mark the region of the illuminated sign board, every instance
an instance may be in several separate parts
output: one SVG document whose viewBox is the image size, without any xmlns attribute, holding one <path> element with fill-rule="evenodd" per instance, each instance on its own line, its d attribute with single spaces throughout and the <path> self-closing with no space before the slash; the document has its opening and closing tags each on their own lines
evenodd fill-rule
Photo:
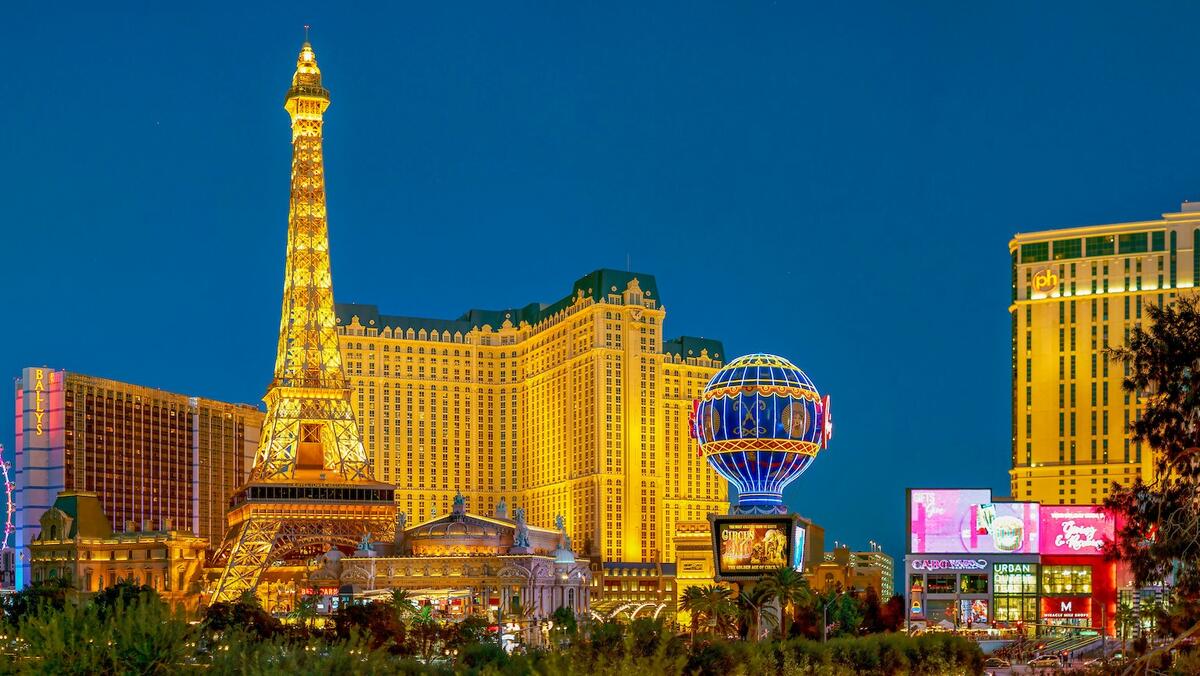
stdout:
<svg viewBox="0 0 1200 676">
<path fill-rule="evenodd" d="M 1047 619 L 1091 619 L 1091 597 L 1048 598 L 1044 597 L 1042 601 L 1042 618 Z"/>
<path fill-rule="evenodd" d="M 992 502 L 989 489 L 912 489 L 910 493 L 909 517 L 910 523 L 910 553 L 961 554 L 993 553 L 1010 554 L 1037 553 L 1039 540 L 1039 504 L 1030 502 Z"/>
<path fill-rule="evenodd" d="M 913 619 L 924 619 L 924 609 L 920 598 L 916 595 L 914 595 L 911 601 L 910 608 L 910 617 Z"/>
<path fill-rule="evenodd" d="M 715 560 L 717 564 L 718 578 L 737 579 L 756 579 L 776 570 L 796 563 L 797 559 L 794 550 L 797 525 L 793 516 L 763 517 L 735 516 L 712 516 Z"/>
<path fill-rule="evenodd" d="M 915 559 L 910 563 L 913 570 L 930 571 L 955 570 L 986 570 L 988 565 L 988 561 L 984 559 Z"/>
<path fill-rule="evenodd" d="M 792 566 L 795 571 L 803 571 L 804 559 L 804 552 L 806 533 L 805 527 L 797 524 L 794 528 L 792 561 Z"/>
<path fill-rule="evenodd" d="M 1040 510 L 1041 518 L 1041 554 L 1093 555 L 1101 555 L 1104 543 L 1112 540 L 1114 536 L 1114 520 L 1097 507 L 1083 506 L 1057 506 L 1043 505 Z"/>
<path fill-rule="evenodd" d="M 994 573 L 998 575 L 1013 574 L 1033 574 L 1035 564 L 1029 563 L 996 563 L 993 567 Z"/>
<path fill-rule="evenodd" d="M 1033 274 L 1032 280 L 1033 290 L 1036 292 L 1048 292 L 1055 289 L 1059 282 L 1059 277 L 1052 268 L 1046 268 Z"/>
<path fill-rule="evenodd" d="M 35 430 L 37 436 L 43 436 L 45 432 L 45 421 L 47 397 L 46 398 L 47 382 L 46 369 L 34 369 L 34 376 L 35 406 L 34 410 L 35 418 Z"/>
</svg>

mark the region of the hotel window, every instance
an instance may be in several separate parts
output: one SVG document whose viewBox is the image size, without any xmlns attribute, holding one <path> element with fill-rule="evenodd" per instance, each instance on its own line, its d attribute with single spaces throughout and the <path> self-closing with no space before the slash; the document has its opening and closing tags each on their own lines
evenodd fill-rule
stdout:
<svg viewBox="0 0 1200 676">
<path fill-rule="evenodd" d="M 926 592 L 932 594 L 952 594 L 956 592 L 956 575 L 929 575 L 926 579 Z"/>
<path fill-rule="evenodd" d="M 1081 248 L 1082 240 L 1077 239 L 1061 240 L 1053 242 L 1053 259 L 1057 260 L 1079 258 L 1081 255 Z"/>
<path fill-rule="evenodd" d="M 1021 245 L 1021 263 L 1042 262 L 1049 260 L 1049 242 L 1034 243 Z"/>
<path fill-rule="evenodd" d="M 1088 237 L 1086 240 L 1086 256 L 1092 256 L 1113 255 L 1115 252 L 1115 238 L 1112 236 L 1098 236 L 1096 237 Z"/>
<path fill-rule="evenodd" d="M 965 574 L 961 576 L 959 589 L 961 593 L 968 594 L 987 594 L 988 590 L 989 576 L 985 574 L 981 575 L 971 574 Z"/>
<path fill-rule="evenodd" d="M 1148 249 L 1148 233 L 1143 232 L 1130 234 L 1120 235 L 1118 241 L 1118 249 L 1121 254 L 1135 253 L 1145 253 Z"/>
</svg>

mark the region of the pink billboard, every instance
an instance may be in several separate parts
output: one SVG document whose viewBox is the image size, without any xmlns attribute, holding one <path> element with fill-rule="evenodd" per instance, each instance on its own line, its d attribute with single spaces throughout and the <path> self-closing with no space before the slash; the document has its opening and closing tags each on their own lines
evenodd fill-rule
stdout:
<svg viewBox="0 0 1200 676">
<path fill-rule="evenodd" d="M 1101 555 L 1104 543 L 1112 540 L 1114 536 L 1114 519 L 1102 511 L 1100 507 L 1080 506 L 1042 505 L 1040 511 L 1041 545 L 1041 553 L 1046 554 L 1081 555 Z"/>
<path fill-rule="evenodd" d="M 1039 553 L 1039 504 L 1026 502 L 993 502 L 989 489 L 912 489 L 909 509 L 910 519 L 910 549 L 912 553 L 1001 553 L 1018 554 Z"/>
</svg>

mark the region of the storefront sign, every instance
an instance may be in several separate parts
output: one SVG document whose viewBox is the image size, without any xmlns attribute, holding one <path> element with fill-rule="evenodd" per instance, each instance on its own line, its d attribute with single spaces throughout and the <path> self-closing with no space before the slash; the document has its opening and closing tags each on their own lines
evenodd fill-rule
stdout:
<svg viewBox="0 0 1200 676">
<path fill-rule="evenodd" d="M 1041 553 L 1046 554 L 1062 554 L 1097 555 L 1101 554 L 1104 543 L 1113 539 L 1114 529 L 1114 520 L 1098 508 L 1085 506 L 1043 506 L 1041 511 L 1042 535 Z"/>
<path fill-rule="evenodd" d="M 910 609 L 910 617 L 913 619 L 924 619 L 924 609 L 919 597 L 914 596 L 911 602 Z"/>
<path fill-rule="evenodd" d="M 1047 598 L 1043 597 L 1042 602 L 1042 618 L 1047 619 L 1089 619 L 1091 615 L 1091 597 Z"/>
<path fill-rule="evenodd" d="M 913 570 L 933 571 L 948 570 L 986 570 L 989 562 L 985 559 L 916 559 L 911 562 L 911 566 Z"/>
<path fill-rule="evenodd" d="M 336 596 L 339 590 L 335 587 L 310 587 L 303 590 L 304 595 L 311 596 Z"/>
<path fill-rule="evenodd" d="M 993 567 L 994 573 L 998 575 L 1003 574 L 1032 574 L 1034 571 L 1034 564 L 1030 563 L 996 563 Z"/>
</svg>

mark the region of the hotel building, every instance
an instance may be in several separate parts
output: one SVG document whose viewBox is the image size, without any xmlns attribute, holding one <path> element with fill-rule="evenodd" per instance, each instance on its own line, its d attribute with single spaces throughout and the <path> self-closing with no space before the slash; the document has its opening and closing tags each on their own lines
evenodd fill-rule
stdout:
<svg viewBox="0 0 1200 676">
<path fill-rule="evenodd" d="M 1011 493 L 1017 499 L 1067 504 L 1098 504 L 1106 497 L 1113 481 L 1126 486 L 1136 477 L 1152 478 L 1153 462 L 1150 451 L 1129 438 L 1128 427 L 1138 414 L 1138 402 L 1121 388 L 1123 368 L 1105 358 L 1105 347 L 1124 345 L 1130 329 L 1141 322 L 1146 305 L 1168 303 L 1178 294 L 1192 292 L 1200 265 L 1200 203 L 1184 203 L 1180 212 L 1163 214 L 1162 219 L 1017 234 L 1009 244 L 1011 258 L 1012 420 Z"/>
<path fill-rule="evenodd" d="M 377 477 L 396 486 L 397 507 L 418 522 L 449 511 L 455 492 L 461 489 L 471 510 L 490 514 L 503 497 L 510 506 L 526 508 L 530 524 L 548 527 L 561 512 L 577 552 L 596 561 L 642 565 L 675 561 L 676 523 L 704 521 L 707 514 L 728 512 L 727 483 L 708 468 L 688 430 L 693 401 L 725 358 L 720 342 L 687 336 L 668 340 L 664 331 L 665 312 L 653 275 L 600 269 L 577 280 L 568 294 L 551 305 L 533 304 L 505 310 L 470 310 L 454 321 L 382 315 L 375 305 L 339 304 L 336 309 L 340 344 L 351 385 L 356 391 L 356 411 Z"/>
<path fill-rule="evenodd" d="M 256 451 L 263 414 L 253 406 L 216 401 L 45 367 L 30 367 L 16 380 L 15 523 L 19 562 L 14 586 L 21 588 L 30 582 L 28 547 L 40 529 L 39 518 L 54 505 L 57 494 L 64 491 L 84 491 L 96 493 L 104 513 L 119 530 L 128 532 L 185 528 L 215 546 L 224 534 L 229 496 L 244 481 Z"/>
</svg>

